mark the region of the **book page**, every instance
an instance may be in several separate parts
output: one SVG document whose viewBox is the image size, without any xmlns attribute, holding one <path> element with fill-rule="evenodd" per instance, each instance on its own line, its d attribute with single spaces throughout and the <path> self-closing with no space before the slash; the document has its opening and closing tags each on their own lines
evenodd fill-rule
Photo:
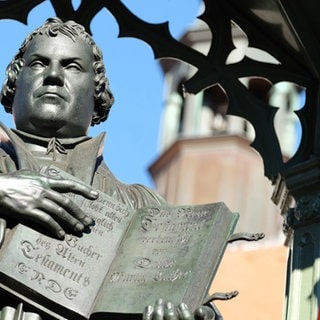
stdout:
<svg viewBox="0 0 320 320">
<path fill-rule="evenodd" d="M 146 305 L 154 305 L 155 300 L 159 298 L 167 299 L 176 304 L 186 302 L 192 310 L 201 305 L 222 257 L 229 237 L 232 233 L 238 218 L 238 214 L 231 213 L 223 203 L 205 205 L 170 207 L 155 207 L 145 208 L 138 211 L 118 251 L 117 256 L 109 271 L 94 309 L 93 319 L 102 319 L 105 312 L 114 313 L 141 314 Z"/>
<path fill-rule="evenodd" d="M 21 224 L 17 225 L 11 232 L 0 252 L 0 286 L 8 291 L 13 291 L 16 295 L 40 309 L 44 309 L 57 314 L 64 318 L 70 319 L 89 318 L 93 306 L 101 285 L 110 266 L 117 252 L 118 247 L 132 217 L 134 211 L 103 193 L 100 192 L 97 200 L 92 201 L 75 194 L 68 194 L 84 212 L 95 220 L 95 225 L 91 227 L 91 232 L 80 237 L 67 234 L 64 240 L 59 240 L 38 232 Z M 69 177 L 62 172 L 58 172 L 64 177 Z"/>
</svg>

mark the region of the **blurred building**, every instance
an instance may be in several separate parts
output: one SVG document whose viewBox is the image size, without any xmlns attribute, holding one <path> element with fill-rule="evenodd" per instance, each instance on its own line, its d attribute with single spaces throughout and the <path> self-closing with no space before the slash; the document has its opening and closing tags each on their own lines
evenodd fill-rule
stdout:
<svg viewBox="0 0 320 320">
<path fill-rule="evenodd" d="M 285 275 L 287 251 L 283 244 L 282 221 L 279 210 L 271 200 L 273 188 L 270 181 L 265 177 L 262 161 L 258 153 L 249 146 L 254 138 L 254 129 L 245 119 L 226 115 L 228 104 L 228 98 L 222 88 L 217 85 L 209 88 L 196 95 L 183 94 L 182 83 L 197 71 L 191 66 L 179 61 L 169 60 L 162 60 L 161 65 L 165 78 L 165 99 L 160 138 L 161 154 L 149 168 L 158 190 L 171 204 L 197 204 L 223 201 L 231 210 L 241 213 L 236 232 L 264 232 L 266 236 L 264 240 L 254 243 L 236 243 L 229 245 L 212 287 L 212 292 L 225 292 L 237 289 L 241 292 L 235 299 L 217 304 L 225 320 L 244 319 L 248 320 L 281 319 L 284 296 Z M 254 95 L 266 102 L 279 108 L 275 120 L 275 126 L 284 156 L 289 158 L 295 151 L 297 143 L 298 119 L 294 113 L 301 104 L 301 90 L 294 84 L 285 82 L 274 85 L 265 79 L 253 77 L 240 79 Z M 233 33 L 234 49 L 228 58 L 227 63 L 233 63 L 240 60 L 246 55 L 254 59 L 277 63 L 275 59 L 268 54 L 257 49 L 248 47 L 248 39 L 239 27 L 234 24 Z M 211 41 L 211 32 L 203 22 L 197 21 L 193 28 L 184 35 L 181 41 L 199 51 L 207 54 Z"/>
</svg>

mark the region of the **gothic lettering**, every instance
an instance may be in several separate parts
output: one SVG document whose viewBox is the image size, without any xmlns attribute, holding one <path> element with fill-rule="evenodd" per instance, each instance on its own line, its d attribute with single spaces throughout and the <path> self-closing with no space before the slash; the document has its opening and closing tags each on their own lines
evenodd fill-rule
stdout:
<svg viewBox="0 0 320 320">
<path fill-rule="evenodd" d="M 179 269 L 177 269 L 173 271 L 168 273 L 160 272 L 155 275 L 154 278 L 155 281 L 168 281 L 173 282 L 177 280 L 184 279 L 192 272 L 190 271 L 182 271 Z"/>
</svg>

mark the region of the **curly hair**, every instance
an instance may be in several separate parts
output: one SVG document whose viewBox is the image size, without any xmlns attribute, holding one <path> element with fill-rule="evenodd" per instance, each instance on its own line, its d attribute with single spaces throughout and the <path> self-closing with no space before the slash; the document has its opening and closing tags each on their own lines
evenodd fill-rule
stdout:
<svg viewBox="0 0 320 320">
<path fill-rule="evenodd" d="M 91 49 L 94 57 L 93 68 L 95 76 L 94 77 L 95 88 L 94 99 L 95 104 L 91 124 L 93 126 L 106 120 L 109 114 L 112 105 L 114 101 L 113 95 L 109 87 L 109 82 L 107 78 L 103 61 L 103 56 L 101 51 L 92 38 L 85 30 L 83 26 L 71 20 L 63 22 L 60 18 L 49 18 L 43 25 L 28 35 L 20 47 L 18 52 L 11 61 L 6 70 L 6 78 L 3 84 L 0 99 L 7 113 L 12 113 L 12 105 L 15 93 L 15 83 L 24 64 L 23 56 L 31 42 L 36 36 L 45 34 L 49 37 L 54 37 L 61 33 L 76 42 L 76 37 L 79 37 L 85 41 Z"/>
</svg>

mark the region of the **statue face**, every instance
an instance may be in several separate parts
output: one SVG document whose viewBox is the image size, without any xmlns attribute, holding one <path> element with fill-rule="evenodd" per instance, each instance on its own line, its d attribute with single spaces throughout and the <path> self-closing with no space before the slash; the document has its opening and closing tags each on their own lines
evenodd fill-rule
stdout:
<svg viewBox="0 0 320 320">
<path fill-rule="evenodd" d="M 33 39 L 24 55 L 25 64 L 20 73 L 16 83 L 16 91 L 13 103 L 13 116 L 17 129 L 30 133 L 46 137 L 74 137 L 86 135 L 91 122 L 92 115 L 94 108 L 94 73 L 92 65 L 94 60 L 90 47 L 80 38 L 76 38 L 75 42 L 62 34 L 52 38 L 45 35 L 38 35 Z"/>
</svg>

